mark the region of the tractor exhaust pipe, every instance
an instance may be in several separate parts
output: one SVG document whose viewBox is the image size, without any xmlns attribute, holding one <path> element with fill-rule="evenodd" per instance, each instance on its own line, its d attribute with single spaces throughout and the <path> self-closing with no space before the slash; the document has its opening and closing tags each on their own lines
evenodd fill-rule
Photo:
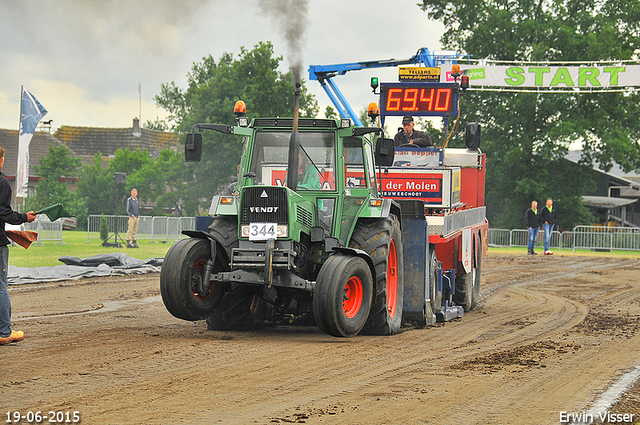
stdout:
<svg viewBox="0 0 640 425">
<path fill-rule="evenodd" d="M 294 106 L 293 127 L 293 132 L 297 132 L 298 130 L 299 105 L 300 91 L 301 84 L 298 81 L 295 85 L 294 100 Z"/>
<path fill-rule="evenodd" d="M 299 106 L 300 89 L 301 85 L 298 81 L 295 86 L 296 88 L 294 94 L 294 105 L 293 128 L 290 139 L 288 162 L 287 185 L 291 190 L 296 190 L 298 182 L 298 168 L 300 144 L 298 129 Z"/>
</svg>

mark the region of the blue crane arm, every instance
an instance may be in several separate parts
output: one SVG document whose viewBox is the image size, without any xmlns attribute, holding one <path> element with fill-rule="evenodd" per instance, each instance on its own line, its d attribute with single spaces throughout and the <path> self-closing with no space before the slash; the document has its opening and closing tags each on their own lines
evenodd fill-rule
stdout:
<svg viewBox="0 0 640 425">
<path fill-rule="evenodd" d="M 342 94 L 336 85 L 332 80 L 332 77 L 345 74 L 349 71 L 359 70 L 369 68 L 393 67 L 408 64 L 417 64 L 421 63 L 429 67 L 435 66 L 434 58 L 427 48 L 421 48 L 414 56 L 408 59 L 397 60 L 393 59 L 329 65 L 309 65 L 309 80 L 317 80 L 325 91 L 331 101 L 336 108 L 341 118 L 350 118 L 355 125 L 362 126 L 362 122 Z"/>
<path fill-rule="evenodd" d="M 309 80 L 317 80 L 321 82 L 326 79 L 331 78 L 337 75 L 343 75 L 350 71 L 372 68 L 392 67 L 409 64 L 423 64 L 428 67 L 432 67 L 436 66 L 434 57 L 427 48 L 421 48 L 412 58 L 396 60 L 392 58 L 387 60 L 369 61 L 342 64 L 326 65 L 309 65 Z"/>
<path fill-rule="evenodd" d="M 412 64 L 421 64 L 427 67 L 437 67 L 446 60 L 456 63 L 461 56 L 457 53 L 453 54 L 436 55 L 431 53 L 428 49 L 423 47 L 419 49 L 415 55 L 407 59 L 392 59 L 373 61 L 367 61 L 341 64 L 327 65 L 309 65 L 309 80 L 317 80 L 325 91 L 341 117 L 345 119 L 350 118 L 355 125 L 362 126 L 361 121 L 338 88 L 332 78 L 338 75 L 343 75 L 350 71 L 360 70 L 370 68 L 396 67 L 396 66 Z"/>
</svg>

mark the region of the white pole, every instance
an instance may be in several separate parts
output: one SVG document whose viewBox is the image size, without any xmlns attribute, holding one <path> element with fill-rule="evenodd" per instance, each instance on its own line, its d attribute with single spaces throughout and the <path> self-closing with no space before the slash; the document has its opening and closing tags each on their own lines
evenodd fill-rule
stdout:
<svg viewBox="0 0 640 425">
<path fill-rule="evenodd" d="M 17 209 L 17 196 L 18 190 L 17 186 L 18 180 L 18 173 L 20 162 L 20 158 L 17 154 L 16 163 L 16 170 L 14 182 L 13 203 L 14 208 Z M 24 91 L 23 86 L 21 84 L 20 105 L 20 112 L 18 124 L 18 153 L 19 151 L 19 143 L 20 133 L 22 121 L 22 99 Z"/>
</svg>

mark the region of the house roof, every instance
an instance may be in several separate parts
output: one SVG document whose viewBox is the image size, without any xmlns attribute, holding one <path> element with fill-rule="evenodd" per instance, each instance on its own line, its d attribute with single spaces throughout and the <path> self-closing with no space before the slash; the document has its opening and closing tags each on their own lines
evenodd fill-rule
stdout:
<svg viewBox="0 0 640 425">
<path fill-rule="evenodd" d="M 177 134 L 140 128 L 134 123 L 134 127 L 126 128 L 102 128 L 92 127 L 62 126 L 53 134 L 79 156 L 88 156 L 93 157 L 97 152 L 101 152 L 103 156 L 114 156 L 117 149 L 127 149 L 134 150 L 138 149 L 145 150 L 154 158 L 164 148 L 177 148 L 179 144 Z"/>
<path fill-rule="evenodd" d="M 640 198 L 640 174 L 633 172 L 624 172 L 618 164 L 613 163 L 611 168 L 607 173 L 595 165 L 592 167 L 594 171 L 605 175 L 609 177 L 614 186 L 610 185 L 610 189 L 614 187 L 620 190 L 619 197 L 624 198 Z M 578 163 L 582 155 L 582 151 L 570 151 L 565 155 L 565 159 L 575 163 Z M 588 205 L 586 201 L 584 205 Z"/>
<path fill-rule="evenodd" d="M 30 177 L 38 175 L 34 171 L 34 166 L 38 166 L 42 156 L 47 156 L 49 152 L 49 145 L 59 146 L 63 144 L 50 133 L 36 131 L 29 146 L 29 159 L 30 163 L 29 172 Z M 17 168 L 18 148 L 18 130 L 0 129 L 0 146 L 6 149 L 5 158 L 5 163 L 2 171 L 6 176 L 15 177 Z"/>
<path fill-rule="evenodd" d="M 624 172 L 620 166 L 614 162 L 610 170 L 608 171 L 603 171 L 598 165 L 594 164 L 592 168 L 598 172 L 620 180 L 625 183 L 628 183 L 633 186 L 638 185 L 636 186 L 640 187 L 640 174 L 633 172 Z M 564 158 L 574 163 L 578 163 L 582 156 L 582 151 L 569 151 Z"/>
<path fill-rule="evenodd" d="M 613 197 L 595 196 L 583 196 L 583 201 L 584 205 L 599 208 L 613 209 L 619 207 L 631 204 L 637 202 L 637 199 L 629 199 Z"/>
</svg>

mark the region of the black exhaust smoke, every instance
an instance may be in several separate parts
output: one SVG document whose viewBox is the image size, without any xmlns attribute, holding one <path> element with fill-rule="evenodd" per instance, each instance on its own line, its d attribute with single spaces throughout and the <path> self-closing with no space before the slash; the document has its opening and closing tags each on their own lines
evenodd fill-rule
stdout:
<svg viewBox="0 0 640 425">
<path fill-rule="evenodd" d="M 302 79 L 303 65 L 302 54 L 305 42 L 305 31 L 308 20 L 307 16 L 308 12 L 308 0 L 260 0 L 259 4 L 264 13 L 274 18 L 274 22 L 284 38 L 287 45 L 287 57 L 292 73 L 294 84 L 300 83 Z"/>
<path fill-rule="evenodd" d="M 300 145 L 298 129 L 300 90 L 302 79 L 303 66 L 302 53 L 305 39 L 304 35 L 307 23 L 308 0 L 260 0 L 259 5 L 265 14 L 272 17 L 276 26 L 281 32 L 287 44 L 287 57 L 292 74 L 295 90 L 293 125 L 290 141 L 288 156 L 287 186 L 292 190 L 296 190 L 298 182 L 298 172 Z"/>
</svg>

